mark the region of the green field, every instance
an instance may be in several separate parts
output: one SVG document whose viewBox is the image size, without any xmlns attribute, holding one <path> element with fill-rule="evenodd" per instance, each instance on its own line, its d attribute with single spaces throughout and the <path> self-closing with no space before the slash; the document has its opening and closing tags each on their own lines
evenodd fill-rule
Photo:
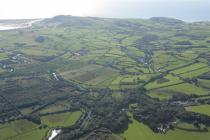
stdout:
<svg viewBox="0 0 210 140">
<path fill-rule="evenodd" d="M 146 85 L 145 88 L 149 90 L 157 88 L 166 87 L 172 85 L 178 84 L 184 82 L 177 77 L 170 75 L 166 75 L 166 76 L 154 82 L 152 82 Z"/>
<path fill-rule="evenodd" d="M 184 84 L 179 84 L 171 86 L 170 86 L 163 88 L 158 89 L 164 91 L 165 91 L 173 93 L 179 93 L 191 95 L 190 94 L 202 95 L 206 95 L 210 93 L 209 92 L 208 90 L 201 87 L 198 87 L 194 85 L 186 83 L 182 83 Z"/>
<path fill-rule="evenodd" d="M 86 65 L 88 66 L 79 67 L 81 68 L 65 71 L 60 72 L 61 75 L 64 79 L 69 80 L 74 80 L 80 82 L 78 83 L 82 83 L 94 86 L 96 85 L 100 85 L 100 83 L 102 83 L 107 80 L 114 77 L 118 74 L 117 71 L 114 70 L 109 68 L 105 68 L 101 66 L 95 65 Z"/>
<path fill-rule="evenodd" d="M 198 83 L 199 82 L 201 86 L 208 88 L 210 88 L 210 81 L 208 80 L 202 79 L 198 79 Z"/>
<path fill-rule="evenodd" d="M 153 98 L 157 98 L 161 100 L 167 100 L 171 98 L 173 94 L 167 93 L 169 92 L 159 91 L 152 91 L 148 93 L 149 96 Z"/>
<path fill-rule="evenodd" d="M 79 111 L 75 112 L 70 112 L 58 114 L 53 115 L 43 116 L 41 119 L 43 124 L 45 124 L 50 127 L 61 127 L 70 126 L 74 124 L 79 118 L 81 116 L 81 112 Z"/>
<path fill-rule="evenodd" d="M 206 65 L 202 63 L 197 63 L 192 65 L 191 65 L 187 67 L 182 68 L 178 70 L 173 71 L 174 74 L 179 74 L 179 75 L 184 73 L 188 73 L 194 70 L 198 70 L 197 69 L 205 67 Z"/>
<path fill-rule="evenodd" d="M 59 101 L 61 102 L 56 102 L 56 103 L 46 107 L 42 109 L 39 113 L 43 114 L 47 113 L 51 113 L 56 112 L 69 110 L 70 106 L 67 102 L 63 102 Z"/>
<path fill-rule="evenodd" d="M 45 124 L 49 127 L 44 128 L 40 128 L 40 126 L 33 123 L 29 121 L 25 120 L 19 120 L 8 123 L 2 124 L 0 124 L 0 140 L 28 140 L 26 139 L 35 140 L 40 140 L 44 138 L 42 137 L 45 137 L 50 128 L 55 127 L 61 127 L 70 126 L 74 124 L 80 116 L 81 114 L 80 110 L 75 112 L 69 112 L 60 114 L 50 115 L 46 116 L 41 118 L 44 125 Z"/>
<path fill-rule="evenodd" d="M 27 139 L 34 140 L 39 140 L 43 139 L 46 135 L 50 129 L 50 128 L 59 127 L 71 126 L 72 125 L 77 121 L 81 114 L 80 110 L 75 112 L 70 112 L 52 115 L 45 116 L 41 118 L 43 124 L 45 124 L 48 126 L 45 128 L 40 128 L 40 126 L 33 123 L 29 121 L 25 120 L 20 120 L 14 121 L 10 123 L 0 124 L 0 140 L 29 140 Z"/>
<path fill-rule="evenodd" d="M 155 133 L 149 128 L 145 125 L 144 124 L 137 121 L 132 118 L 132 122 L 133 123 L 129 124 L 128 130 L 127 130 L 122 134 L 120 135 L 125 138 L 127 139 L 125 140 L 178 140 L 208 140 L 208 139 L 210 136 L 210 132 L 204 132 L 202 133 L 198 132 L 194 132 L 186 131 L 176 128 L 176 129 L 172 131 L 172 130 L 168 132 L 165 134 L 159 134 Z M 185 124 L 181 124 L 180 127 L 188 128 L 193 129 L 194 129 L 192 125 Z"/>
<path fill-rule="evenodd" d="M 191 106 L 186 108 L 187 111 L 195 112 L 208 115 L 210 116 L 210 105 L 200 105 L 196 106 Z"/>
<path fill-rule="evenodd" d="M 0 53 L 0 61 L 8 58 L 7 55 L 8 54 L 2 53 Z"/>
<path fill-rule="evenodd" d="M 0 126 L 0 139 L 3 140 L 9 139 L 12 140 L 28 140 L 26 139 L 35 140 L 40 140 L 44 137 L 48 130 L 48 128 L 44 129 L 39 129 L 39 126 L 33 123 L 26 120 L 19 120 L 10 123 L 2 124 Z"/>
</svg>

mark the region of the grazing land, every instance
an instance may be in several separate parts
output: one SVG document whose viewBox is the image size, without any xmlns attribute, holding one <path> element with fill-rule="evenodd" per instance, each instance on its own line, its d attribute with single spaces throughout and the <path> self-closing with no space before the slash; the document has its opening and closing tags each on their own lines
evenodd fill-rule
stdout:
<svg viewBox="0 0 210 140">
<path fill-rule="evenodd" d="M 19 120 L 9 123 L 2 124 L 0 125 L 0 129 L 1 139 L 4 140 L 9 139 L 20 140 L 20 139 L 24 140 L 31 139 L 31 140 L 42 139 L 45 135 L 48 130 L 49 129 L 39 129 L 39 126 L 29 121 L 25 120 Z"/>
<path fill-rule="evenodd" d="M 78 111 L 76 112 L 68 113 L 64 113 L 52 115 L 44 116 L 41 118 L 43 124 L 45 124 L 50 127 L 59 127 L 70 126 L 74 124 L 79 118 L 81 114 L 82 113 Z"/>
<path fill-rule="evenodd" d="M 203 114 L 207 114 L 206 115 L 210 116 L 210 105 L 200 105 L 196 106 L 192 106 L 185 108 L 189 111 L 196 112 Z"/>
<path fill-rule="evenodd" d="M 187 124 L 183 123 L 179 124 L 175 129 L 168 132 L 166 133 L 168 134 L 159 134 L 155 133 L 145 125 L 144 124 L 137 121 L 132 118 L 132 122 L 133 123 L 129 124 L 128 130 L 127 130 L 122 134 L 121 135 L 122 137 L 127 139 L 130 140 L 139 140 L 143 139 L 156 140 L 178 140 L 176 139 L 183 140 L 189 139 L 192 140 L 206 140 L 209 138 L 210 134 L 210 132 L 206 132 L 198 133 L 195 131 L 200 131 L 192 125 Z"/>
</svg>

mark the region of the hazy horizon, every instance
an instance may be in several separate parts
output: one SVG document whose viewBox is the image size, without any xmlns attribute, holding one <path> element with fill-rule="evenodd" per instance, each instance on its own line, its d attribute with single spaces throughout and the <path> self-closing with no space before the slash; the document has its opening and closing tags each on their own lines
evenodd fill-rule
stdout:
<svg viewBox="0 0 210 140">
<path fill-rule="evenodd" d="M 45 18 L 49 18 L 58 15 L 86 16 L 98 17 L 113 18 L 139 18 L 162 17 L 166 17 L 175 18 L 186 21 L 210 21 L 210 0 L 169 0 L 171 1 L 165 0 L 84 0 L 86 1 L 78 0 L 77 1 L 71 0 L 52 0 L 54 1 L 47 0 L 41 1 L 43 0 L 22 0 L 16 1 L 9 0 L 1 2 L 0 9 L 0 19 L 24 19 Z"/>
</svg>

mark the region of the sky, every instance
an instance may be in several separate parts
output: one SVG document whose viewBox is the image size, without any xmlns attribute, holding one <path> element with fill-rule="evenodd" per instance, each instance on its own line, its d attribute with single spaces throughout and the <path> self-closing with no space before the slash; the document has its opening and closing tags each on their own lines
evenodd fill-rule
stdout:
<svg viewBox="0 0 210 140">
<path fill-rule="evenodd" d="M 206 20 L 210 21 L 210 0 L 0 0 L 0 19 L 17 19 L 40 18 L 47 18 L 59 15 L 87 16 L 105 17 L 114 18 L 139 18 L 162 17 L 170 17 L 179 19 L 187 21 L 206 21 Z"/>
</svg>

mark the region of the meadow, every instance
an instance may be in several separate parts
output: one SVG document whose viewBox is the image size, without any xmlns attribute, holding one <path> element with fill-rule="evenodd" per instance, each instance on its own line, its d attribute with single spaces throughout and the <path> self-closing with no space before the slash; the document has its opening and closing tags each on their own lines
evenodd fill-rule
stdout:
<svg viewBox="0 0 210 140">
<path fill-rule="evenodd" d="M 189 140 L 187 139 L 194 140 L 207 140 L 210 136 L 210 132 L 205 132 L 199 133 L 201 132 L 196 132 L 196 129 L 194 126 L 187 124 L 182 124 L 178 125 L 178 128 L 174 128 L 176 129 L 170 131 L 165 134 L 155 133 L 149 128 L 145 125 L 142 123 L 137 121 L 131 117 L 132 123 L 130 123 L 128 128 L 121 136 L 127 140 L 139 140 L 143 139 L 154 140 L 178 140 L 176 139 L 183 140 Z M 180 129 L 181 128 L 190 129 L 188 130 L 189 131 Z M 190 131 L 191 129 L 192 131 Z M 195 131 L 193 131 L 194 129 Z"/>
<path fill-rule="evenodd" d="M 42 125 L 38 125 L 34 123 L 24 119 L 11 122 L 3 124 L 0 124 L 0 140 L 29 140 L 27 139 L 34 140 L 40 140 L 44 138 L 50 130 L 51 128 L 60 127 L 65 127 L 73 125 L 79 118 L 81 116 L 81 112 L 79 111 L 75 111 L 77 112 L 69 112 L 52 115 L 49 115 L 41 117 L 42 124 L 46 125 L 47 126 L 43 128 Z"/>
<path fill-rule="evenodd" d="M 0 139 L 3 140 L 9 140 L 7 139 L 14 140 L 21 140 L 19 139 L 25 140 L 29 139 L 33 140 L 42 139 L 45 135 L 49 129 L 48 128 L 44 129 L 39 129 L 39 126 L 33 123 L 26 120 L 18 120 L 10 123 L 2 124 L 0 126 Z"/>
<path fill-rule="evenodd" d="M 192 106 L 186 107 L 186 110 L 193 112 L 201 113 L 202 114 L 209 115 L 210 117 L 210 105 L 200 105 L 196 106 Z"/>
<path fill-rule="evenodd" d="M 70 112 L 58 114 L 44 116 L 42 117 L 41 118 L 42 123 L 47 125 L 49 127 L 64 127 L 73 125 L 79 118 L 81 116 L 81 112 L 79 111 L 75 112 Z"/>
</svg>

